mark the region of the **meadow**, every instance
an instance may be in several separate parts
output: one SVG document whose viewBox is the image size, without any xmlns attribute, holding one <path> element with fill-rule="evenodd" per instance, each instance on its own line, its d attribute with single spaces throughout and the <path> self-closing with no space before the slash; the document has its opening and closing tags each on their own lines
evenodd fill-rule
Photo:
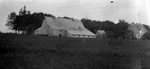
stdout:
<svg viewBox="0 0 150 69">
<path fill-rule="evenodd" d="M 146 40 L 121 40 L 104 38 L 98 39 L 77 38 L 70 38 L 64 37 L 60 38 L 56 37 L 50 37 L 31 35 L 27 35 L 7 34 L 0 34 L 0 69 L 150 69 L 150 41 Z"/>
</svg>

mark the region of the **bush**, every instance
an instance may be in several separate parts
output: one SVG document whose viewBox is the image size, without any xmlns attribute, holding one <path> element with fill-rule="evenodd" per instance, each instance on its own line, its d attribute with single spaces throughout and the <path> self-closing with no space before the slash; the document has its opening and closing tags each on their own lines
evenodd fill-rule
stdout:
<svg viewBox="0 0 150 69">
<path fill-rule="evenodd" d="M 150 32 L 148 32 L 143 35 L 143 39 L 150 40 Z"/>
</svg>

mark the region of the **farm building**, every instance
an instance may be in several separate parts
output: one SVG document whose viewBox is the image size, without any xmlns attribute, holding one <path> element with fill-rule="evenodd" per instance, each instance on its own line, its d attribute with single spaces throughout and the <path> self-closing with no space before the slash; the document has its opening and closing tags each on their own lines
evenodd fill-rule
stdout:
<svg viewBox="0 0 150 69">
<path fill-rule="evenodd" d="M 133 32 L 133 36 L 138 39 L 141 39 L 144 34 L 144 33 L 148 32 L 145 27 L 141 24 L 138 24 L 133 23 L 129 24 L 128 30 L 131 30 Z"/>
<path fill-rule="evenodd" d="M 84 27 L 81 21 L 77 20 L 69 19 L 61 18 L 49 17 L 45 17 L 45 19 L 44 19 L 41 27 L 34 31 L 34 34 L 39 35 L 46 35 L 51 36 L 66 37 L 70 37 L 85 38 L 95 38 L 95 34 L 94 34 L 88 30 Z"/>
<path fill-rule="evenodd" d="M 97 30 L 96 35 L 97 38 L 102 38 L 106 37 L 106 32 L 103 30 Z"/>
</svg>

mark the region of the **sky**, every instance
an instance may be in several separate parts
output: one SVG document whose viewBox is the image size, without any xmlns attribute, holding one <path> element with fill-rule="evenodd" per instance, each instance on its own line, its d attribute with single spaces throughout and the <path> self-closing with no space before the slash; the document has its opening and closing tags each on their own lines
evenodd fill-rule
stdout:
<svg viewBox="0 0 150 69">
<path fill-rule="evenodd" d="M 37 12 L 42 12 L 51 14 L 55 16 L 60 17 L 66 16 L 76 18 L 74 19 L 79 19 L 86 18 L 94 20 L 102 20 L 100 21 L 108 20 L 112 21 L 116 23 L 118 22 L 118 19 L 126 19 L 124 20 L 130 23 L 133 22 L 150 25 L 150 0 L 113 0 L 114 2 L 112 3 L 110 2 L 111 0 L 0 0 L 0 31 L 5 32 L 9 32 L 10 30 L 4 25 L 7 23 L 7 19 L 8 15 L 12 12 L 16 12 L 18 15 L 20 8 L 22 8 L 25 4 L 28 11 L 29 10 L 32 12 L 30 13 Z"/>
</svg>

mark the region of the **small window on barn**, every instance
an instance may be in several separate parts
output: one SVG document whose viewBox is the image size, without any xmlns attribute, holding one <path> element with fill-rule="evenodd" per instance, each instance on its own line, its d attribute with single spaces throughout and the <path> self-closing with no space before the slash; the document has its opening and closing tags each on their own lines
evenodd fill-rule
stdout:
<svg viewBox="0 0 150 69">
<path fill-rule="evenodd" d="M 72 36 L 75 37 L 75 35 Z"/>
<path fill-rule="evenodd" d="M 94 35 L 93 38 L 95 38 Z"/>
<path fill-rule="evenodd" d="M 59 37 L 62 37 L 61 33 L 60 35 L 59 33 Z"/>
<path fill-rule="evenodd" d="M 80 35 L 77 36 L 80 37 Z"/>
</svg>

